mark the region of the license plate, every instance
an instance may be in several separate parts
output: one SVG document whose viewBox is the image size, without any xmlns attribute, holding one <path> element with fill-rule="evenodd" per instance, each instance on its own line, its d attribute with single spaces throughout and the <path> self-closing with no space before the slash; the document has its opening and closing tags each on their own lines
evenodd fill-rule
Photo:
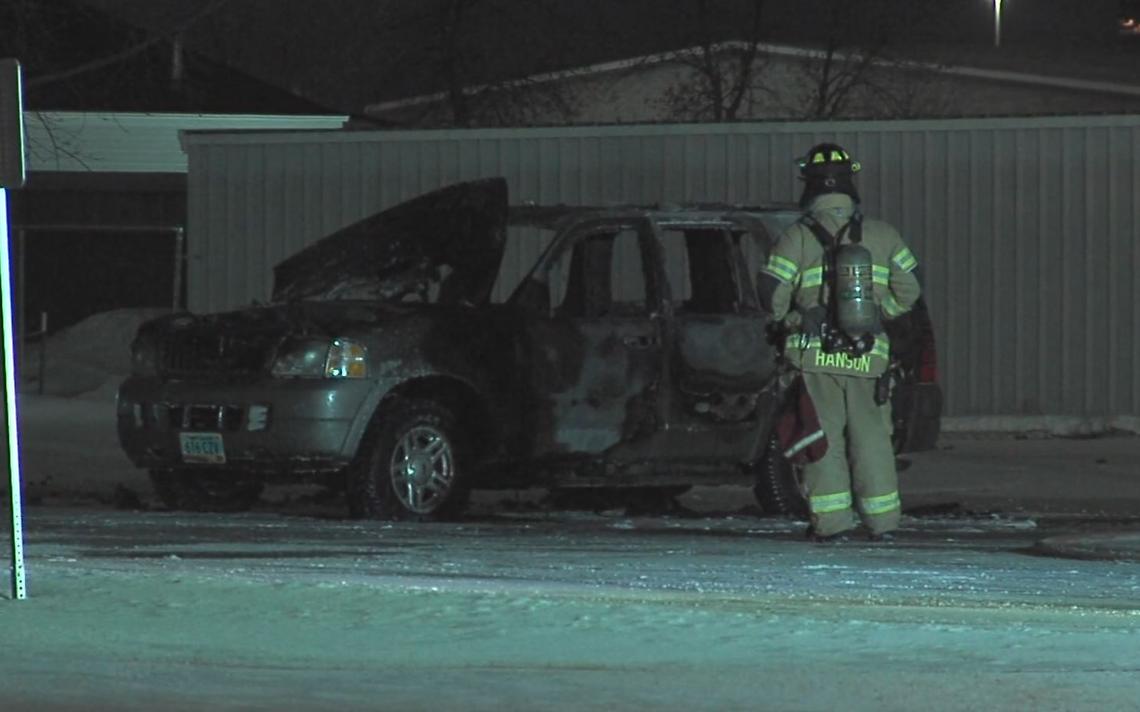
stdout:
<svg viewBox="0 0 1140 712">
<path fill-rule="evenodd" d="M 224 464 L 226 460 L 223 440 L 221 433 L 179 433 L 182 461 L 190 463 Z"/>
</svg>

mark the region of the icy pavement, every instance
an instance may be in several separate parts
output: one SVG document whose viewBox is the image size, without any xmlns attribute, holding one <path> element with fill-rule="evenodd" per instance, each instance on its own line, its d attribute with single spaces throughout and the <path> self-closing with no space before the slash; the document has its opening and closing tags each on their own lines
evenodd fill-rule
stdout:
<svg viewBox="0 0 1140 712">
<path fill-rule="evenodd" d="M 369 585 L 361 581 L 315 582 L 285 578 L 268 586 L 239 578 L 192 575 L 127 577 L 89 574 L 56 578 L 12 620 L 4 612 L 3 709 L 142 709 L 605 710 L 1127 710 L 1140 698 L 1136 622 L 1091 612 L 1076 616 L 1054 611 L 818 607 L 809 610 L 743 599 L 566 594 Z"/>
<path fill-rule="evenodd" d="M 299 512 L 216 516 L 45 508 L 28 511 L 29 600 L 0 602 L 0 708 L 7 709 L 159 709 L 607 710 L 820 710 L 1133 709 L 1140 698 L 1140 564 L 1043 558 L 1032 550 L 1043 533 L 1060 534 L 1070 528 L 1023 517 L 973 516 L 908 518 L 897 544 L 820 546 L 802 541 L 802 524 L 744 516 L 649 517 L 563 512 L 486 515 L 464 523 L 427 525 L 347 522 Z"/>
<path fill-rule="evenodd" d="M 1040 540 L 1074 535 L 1079 526 L 1064 519 L 1060 525 L 1004 515 L 905 518 L 897 540 L 888 546 L 858 540 L 826 547 L 804 541 L 802 523 L 744 515 L 679 517 L 563 512 L 487 515 L 459 523 L 421 524 L 335 520 L 303 514 L 206 515 L 41 509 L 27 513 L 29 561 L 72 562 L 92 570 L 134 573 L 170 569 L 208 574 L 242 575 L 259 581 L 277 575 L 343 580 L 412 580 L 442 587 L 589 591 L 614 589 L 672 594 L 698 594 L 901 605 L 1012 605 L 1140 609 L 1140 564 L 1067 560 L 1040 555 Z"/>
<path fill-rule="evenodd" d="M 1037 550 L 1044 555 L 1081 559 L 1093 559 L 1140 562 L 1140 534 L 1134 530 L 1120 532 L 1102 531 L 1090 533 L 1071 534 L 1045 538 L 1037 543 Z"/>
</svg>

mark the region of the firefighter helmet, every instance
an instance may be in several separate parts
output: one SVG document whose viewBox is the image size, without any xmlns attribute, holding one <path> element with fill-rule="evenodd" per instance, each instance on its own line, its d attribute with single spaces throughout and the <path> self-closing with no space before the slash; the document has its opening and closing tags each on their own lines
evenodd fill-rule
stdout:
<svg viewBox="0 0 1140 712">
<path fill-rule="evenodd" d="M 806 155 L 798 159 L 801 174 L 805 179 L 813 176 L 851 174 L 860 171 L 861 165 L 856 161 L 852 161 L 850 155 L 841 146 L 831 143 L 821 143 L 811 148 Z"/>
<path fill-rule="evenodd" d="M 834 143 L 822 143 L 814 146 L 802 157 L 797 160 L 800 171 L 800 177 L 805 183 L 804 190 L 800 201 L 801 207 L 805 207 L 817 196 L 828 193 L 844 193 L 850 195 L 858 203 L 860 199 L 854 184 L 853 175 L 861 169 L 860 163 L 852 160 L 846 150 Z"/>
</svg>

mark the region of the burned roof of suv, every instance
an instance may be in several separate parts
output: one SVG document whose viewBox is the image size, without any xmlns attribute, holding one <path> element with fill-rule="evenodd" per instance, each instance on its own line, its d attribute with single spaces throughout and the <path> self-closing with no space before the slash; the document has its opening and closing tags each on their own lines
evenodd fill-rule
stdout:
<svg viewBox="0 0 1140 712">
<path fill-rule="evenodd" d="M 731 221 L 746 226 L 759 222 L 754 231 L 778 231 L 800 212 L 791 205 L 748 206 L 714 203 L 588 206 L 584 205 L 509 205 L 507 182 L 502 176 L 450 185 L 422 195 L 337 230 L 278 264 L 274 269 L 273 301 L 368 299 L 399 301 L 410 295 L 425 296 L 432 284 L 438 284 L 438 304 L 480 304 L 488 301 L 504 254 L 507 224 L 556 229 L 581 219 L 648 217 L 660 223 L 709 222 Z"/>
<path fill-rule="evenodd" d="M 683 222 L 697 220 L 720 220 L 731 215 L 744 215 L 781 217 L 801 214 L 802 210 L 793 204 L 776 204 L 760 206 L 752 206 L 723 203 L 661 203 L 649 205 L 626 204 L 606 205 L 545 205 L 527 204 L 510 206 L 508 220 L 511 225 L 531 225 L 544 228 L 555 229 L 571 221 L 588 217 L 622 217 L 649 216 L 659 222 Z"/>
<path fill-rule="evenodd" d="M 508 205 L 506 180 L 500 177 L 452 185 L 409 200 L 336 231 L 281 262 L 274 269 L 273 301 L 357 299 L 399 300 L 408 293 L 425 292 L 432 281 L 440 284 L 439 303 L 482 303 L 489 298 L 505 245 Z"/>
</svg>

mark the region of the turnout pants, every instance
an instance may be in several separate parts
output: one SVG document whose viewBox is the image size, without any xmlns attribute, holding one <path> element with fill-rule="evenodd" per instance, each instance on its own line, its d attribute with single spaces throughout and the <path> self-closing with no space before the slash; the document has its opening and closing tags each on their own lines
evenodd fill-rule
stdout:
<svg viewBox="0 0 1140 712">
<path fill-rule="evenodd" d="M 825 373 L 805 372 L 803 378 L 828 441 L 828 450 L 823 459 L 805 466 L 803 483 L 810 509 L 812 526 L 817 534 L 827 536 L 845 531 L 856 526 L 856 513 L 872 533 L 882 533 L 898 528 L 900 516 L 900 504 L 895 460 L 891 438 L 890 404 L 878 405 L 874 402 L 875 378 L 834 375 Z"/>
</svg>

